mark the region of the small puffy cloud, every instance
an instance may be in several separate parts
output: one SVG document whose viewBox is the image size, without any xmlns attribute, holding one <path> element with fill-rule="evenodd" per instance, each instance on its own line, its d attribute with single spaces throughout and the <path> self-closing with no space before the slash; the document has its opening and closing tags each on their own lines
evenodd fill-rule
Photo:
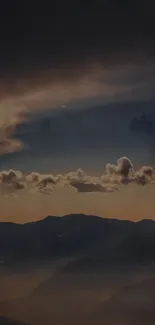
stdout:
<svg viewBox="0 0 155 325">
<path fill-rule="evenodd" d="M 25 184 L 23 183 L 17 182 L 19 181 L 16 181 L 12 182 L 12 185 L 15 190 L 21 190 L 25 188 Z"/>
<path fill-rule="evenodd" d="M 46 176 L 41 179 L 37 184 L 38 187 L 45 187 L 49 184 L 54 185 L 56 182 L 56 178 L 55 180 L 54 176 L 50 175 L 52 176 Z"/>
<path fill-rule="evenodd" d="M 143 186 L 149 183 L 149 179 L 144 173 L 138 172 L 135 174 L 135 181 L 138 185 L 142 185 Z"/>
<path fill-rule="evenodd" d="M 40 179 L 38 183 L 37 181 L 36 187 L 37 191 L 41 192 L 43 194 L 50 194 L 52 192 L 55 185 L 57 181 L 57 180 L 54 176 L 50 175 L 52 176 L 48 175 L 50 176 L 45 176 Z"/>
<path fill-rule="evenodd" d="M 72 187 L 76 188 L 78 192 L 104 192 L 106 191 L 105 187 L 101 184 L 92 182 L 93 181 L 82 181 L 78 180 L 80 181 L 73 181 L 70 183 Z"/>
<path fill-rule="evenodd" d="M 57 176 L 51 175 L 43 175 L 36 172 L 32 172 L 32 173 L 27 176 L 26 175 L 26 180 L 29 185 L 36 189 L 36 191 L 44 194 L 48 194 L 52 193 L 53 189 L 55 188 L 56 184 L 62 180 L 63 180 L 63 176 L 61 174 L 55 175 Z"/>
<path fill-rule="evenodd" d="M 148 166 L 143 166 L 136 172 L 135 173 L 135 180 L 137 183 L 137 184 L 141 185 L 145 185 L 150 183 L 154 183 L 155 179 L 155 172 L 153 168 L 154 167 Z"/>
<path fill-rule="evenodd" d="M 82 180 L 86 178 L 86 174 L 84 172 L 80 167 L 78 170 L 74 172 L 70 172 L 64 176 L 64 180 L 71 181 Z"/>
<path fill-rule="evenodd" d="M 63 179 L 63 176 L 59 174 L 55 176 L 53 175 L 43 175 L 39 173 L 35 172 L 32 172 L 32 173 L 26 176 L 26 181 L 31 184 L 36 184 L 36 186 L 41 188 L 44 187 L 45 187 L 50 184 L 50 185 L 54 185 Z"/>
<path fill-rule="evenodd" d="M 11 192 L 18 190 L 24 189 L 26 184 L 25 184 L 23 175 L 22 174 L 20 171 L 8 170 L 10 171 L 4 171 L 0 172 L 0 180 L 1 186 L 5 193 L 6 191 Z"/>
<path fill-rule="evenodd" d="M 102 181 L 101 178 L 97 177 L 86 176 L 86 174 L 82 179 L 80 178 L 75 180 L 74 178 L 70 181 L 70 185 L 75 188 L 76 188 L 78 192 L 112 192 L 116 190 L 117 188 L 116 186 L 112 185 L 108 184 L 110 185 L 105 186 Z"/>
<path fill-rule="evenodd" d="M 117 165 L 115 165 L 108 163 L 105 168 L 106 174 L 111 175 L 118 174 L 123 176 L 126 177 L 130 174 L 129 173 L 133 171 L 133 165 L 131 161 L 131 160 L 126 157 L 122 157 L 117 160 Z"/>
<path fill-rule="evenodd" d="M 115 165 L 108 163 L 105 167 L 105 172 L 102 176 L 101 178 L 103 182 L 103 183 L 122 184 L 127 184 L 132 182 L 133 180 L 133 165 L 130 159 L 126 157 L 122 157 L 117 160 L 117 164 Z"/>
<path fill-rule="evenodd" d="M 26 178 L 27 182 L 34 183 L 35 183 L 39 182 L 40 178 L 40 174 L 36 172 L 32 172 L 32 173 L 26 176 Z"/>
<path fill-rule="evenodd" d="M 119 185 L 121 184 L 122 176 L 118 175 L 117 173 L 111 174 L 105 174 L 107 173 L 103 174 L 101 177 L 101 181 L 102 179 L 103 184 L 112 184 Z"/>
<path fill-rule="evenodd" d="M 70 172 L 64 175 L 59 174 L 55 175 L 49 174 L 50 175 L 45 175 L 35 172 L 25 175 L 22 172 L 13 170 L 3 171 L 0 172 L 0 184 L 2 189 L 4 190 L 0 192 L 6 195 L 9 193 L 11 194 L 24 189 L 28 190 L 32 190 L 44 194 L 51 194 L 57 186 L 61 187 L 70 186 L 74 188 L 79 192 L 99 192 L 106 193 L 113 192 L 119 189 L 121 185 L 136 184 L 141 185 L 141 186 L 149 184 L 155 184 L 155 171 L 152 166 L 143 166 L 138 170 L 134 171 L 133 165 L 130 159 L 126 157 L 122 157 L 118 159 L 116 165 L 113 165 L 109 163 L 106 165 L 104 173 L 101 177 L 96 177 L 87 175 L 81 168 L 74 172 Z"/>
<path fill-rule="evenodd" d="M 151 178 L 153 178 L 153 177 L 155 174 L 153 167 L 149 166 L 143 166 L 142 168 L 141 166 L 140 172 L 145 175 Z"/>
<path fill-rule="evenodd" d="M 118 158 L 117 163 L 116 171 L 119 175 L 120 174 L 125 177 L 128 177 L 129 173 L 133 171 L 133 165 L 131 161 L 131 160 L 126 157 L 123 157 L 119 159 Z"/>
<path fill-rule="evenodd" d="M 143 185 L 150 184 L 155 182 L 155 172 L 152 166 L 142 166 L 139 170 L 135 171 L 134 172 L 134 167 L 130 159 L 126 157 L 122 157 L 117 160 L 117 164 L 115 165 L 108 163 L 105 168 L 105 172 L 102 176 L 101 178 L 103 182 L 103 184 L 115 184 L 122 185 L 120 184 L 126 185 L 132 183 L 136 183 L 139 185 Z"/>
<path fill-rule="evenodd" d="M 107 175 L 114 175 L 116 172 L 117 167 L 115 165 L 108 163 L 105 167 L 106 176 Z"/>
<path fill-rule="evenodd" d="M 18 181 L 23 179 L 23 176 L 21 172 L 19 171 L 15 171 L 11 169 L 12 170 L 6 171 L 4 171 L 0 172 L 0 179 L 2 183 L 11 183 L 9 182 L 17 181 L 18 179 Z"/>
</svg>

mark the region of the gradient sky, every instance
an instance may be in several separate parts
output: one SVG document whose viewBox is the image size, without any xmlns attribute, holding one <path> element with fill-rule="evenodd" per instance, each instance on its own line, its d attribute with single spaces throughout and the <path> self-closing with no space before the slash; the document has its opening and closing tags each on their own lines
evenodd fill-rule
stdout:
<svg viewBox="0 0 155 325">
<path fill-rule="evenodd" d="M 114 191 L 100 190 L 79 192 L 74 186 L 66 185 L 56 187 L 40 189 L 36 183 L 31 186 L 21 178 L 17 180 L 23 185 L 14 186 L 14 179 L 3 180 L 4 171 L 12 170 L 19 171 L 26 177 L 33 172 L 39 173 L 39 181 L 50 175 L 62 174 L 64 179 L 69 172 L 76 172 L 80 167 L 89 177 L 89 185 L 100 181 L 107 163 L 117 165 L 117 160 L 122 157 L 128 157 L 134 165 L 135 172 L 143 166 L 155 166 L 155 133 L 148 135 L 143 129 L 139 132 L 133 132 L 130 127 L 130 123 L 134 116 L 139 117 L 145 112 L 155 124 L 155 45 L 154 41 L 155 29 L 155 20 L 152 1 L 142 1 L 118 2 L 110 0 L 105 1 L 97 0 L 92 3 L 66 0 L 57 2 L 53 1 L 50 5 L 45 1 L 40 4 L 29 4 L 25 1 L 10 1 L 1 5 L 0 20 L 0 42 L 1 46 L 0 57 L 0 126 L 1 212 L 0 219 L 22 222 L 39 219 L 47 215 L 61 215 L 80 212 L 95 214 L 103 216 L 133 219 L 148 218 L 155 218 L 154 213 L 155 204 L 153 200 L 154 188 L 153 181 L 143 187 L 136 184 L 120 185 L 118 190 Z"/>
</svg>

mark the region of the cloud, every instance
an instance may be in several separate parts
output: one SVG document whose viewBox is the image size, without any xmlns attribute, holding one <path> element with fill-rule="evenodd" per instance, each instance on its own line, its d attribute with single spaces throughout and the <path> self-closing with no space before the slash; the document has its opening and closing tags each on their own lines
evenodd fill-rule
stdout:
<svg viewBox="0 0 155 325">
<path fill-rule="evenodd" d="M 109 163 L 107 164 L 105 169 L 106 169 L 107 174 L 111 175 L 116 174 L 118 174 L 125 177 L 128 177 L 129 173 L 133 171 L 133 165 L 130 159 L 126 157 L 122 157 L 117 160 L 117 165 L 113 165 Z"/>
<path fill-rule="evenodd" d="M 34 183 L 39 182 L 40 178 L 40 174 L 36 172 L 32 172 L 31 174 L 27 175 L 26 179 L 28 183 Z"/>
<path fill-rule="evenodd" d="M 0 172 L 0 179 L 2 183 L 9 183 L 14 181 L 18 181 L 23 179 L 23 176 L 21 172 L 19 171 L 10 170 L 8 171 L 4 171 Z"/>
<path fill-rule="evenodd" d="M 77 181 L 73 180 L 75 181 L 72 180 L 70 183 L 71 186 L 77 189 L 78 192 L 109 192 L 110 190 L 110 186 L 106 187 L 101 183 L 93 181 L 93 178 L 90 177 L 90 180 L 88 177 L 88 180 L 81 180 Z M 112 188 L 111 186 L 111 190 L 112 192 Z M 114 187 L 113 190 L 114 192 Z"/>
<path fill-rule="evenodd" d="M 0 155 L 4 155 L 4 154 L 16 152 L 22 149 L 23 148 L 23 144 L 20 140 L 8 138 L 1 138 L 0 141 Z"/>
<path fill-rule="evenodd" d="M 142 168 L 141 166 L 140 172 L 148 177 L 152 178 L 154 175 L 154 171 L 153 167 L 149 166 L 143 166 Z"/>
<path fill-rule="evenodd" d="M 116 165 L 108 163 L 105 167 L 103 175 L 99 176 L 94 176 L 88 175 L 80 168 L 76 171 L 68 173 L 64 175 L 59 174 L 55 175 L 50 174 L 46 175 L 35 172 L 25 175 L 22 172 L 13 170 L 3 171 L 0 172 L 0 183 L 2 191 L 0 192 L 3 194 L 17 192 L 21 190 L 33 191 L 38 192 L 44 194 L 51 194 L 58 187 L 70 187 L 74 188 L 79 192 L 84 193 L 95 192 L 108 193 L 117 191 L 121 186 L 131 184 L 136 184 L 142 186 L 149 184 L 155 184 L 155 171 L 152 166 L 143 166 L 139 169 L 135 171 L 132 163 L 130 159 L 126 157 L 122 157 L 117 160 Z"/>
<path fill-rule="evenodd" d="M 137 184 L 141 185 L 145 185 L 151 183 L 153 184 L 155 181 L 155 172 L 153 168 L 154 167 L 148 166 L 144 166 L 139 169 L 141 170 L 138 170 L 135 174 L 135 180 L 137 183 Z"/>
<path fill-rule="evenodd" d="M 80 181 L 78 182 L 73 182 L 72 181 L 71 186 L 76 188 L 78 192 L 105 192 L 103 193 L 108 192 L 113 192 L 118 189 L 116 188 L 118 187 L 111 186 L 107 186 L 107 187 L 102 184 L 91 182 L 93 181 L 86 181 L 84 182 Z"/>
<path fill-rule="evenodd" d="M 9 92 L 4 98 L 0 100 L 0 156 L 10 152 L 15 152 L 24 148 L 25 144 L 21 141 L 17 139 L 14 139 L 14 135 L 16 128 L 20 125 L 24 123 L 31 118 L 31 113 L 36 113 L 42 110 L 42 107 L 51 110 L 60 108 L 64 107 L 64 103 L 67 104 L 80 100 L 90 98 L 95 98 L 101 95 L 103 91 L 103 86 L 98 80 L 96 76 L 96 71 L 94 71 L 94 67 L 92 66 L 89 71 L 84 75 L 71 81 L 69 80 L 66 81 L 58 80 L 53 81 L 51 72 L 51 78 L 47 77 L 47 80 L 43 80 L 43 84 L 36 87 L 37 81 L 34 81 L 33 87 L 28 87 L 28 84 L 24 85 L 24 88 L 20 88 L 20 90 L 17 94 L 9 96 Z M 111 93 L 111 89 L 105 85 L 107 93 Z"/>
<path fill-rule="evenodd" d="M 4 171 L 0 172 L 0 182 L 2 193 L 5 194 L 7 192 L 13 193 L 12 192 L 25 189 L 26 185 L 24 177 L 20 171 L 8 170 L 10 171 Z"/>
<path fill-rule="evenodd" d="M 135 176 L 135 180 L 138 185 L 145 185 L 149 183 L 149 180 L 147 176 L 143 173 L 137 172 Z"/>
<path fill-rule="evenodd" d="M 14 134 L 17 127 L 31 117 L 31 112 L 35 112 L 37 113 L 42 110 L 43 107 L 50 110 L 59 109 L 65 106 L 71 109 L 78 103 L 78 108 L 83 105 L 84 107 L 99 103 L 102 105 L 106 103 L 126 101 L 149 100 L 154 98 L 154 78 L 155 64 L 148 61 L 139 65 L 129 64 L 113 69 L 106 69 L 98 63 L 90 63 L 84 73 L 81 72 L 79 75 L 70 79 L 66 79 L 68 72 L 67 70 L 65 74 L 65 78 L 53 78 L 53 70 L 49 72 L 45 72 L 41 74 L 37 74 L 34 78 L 26 79 L 28 78 L 15 80 L 15 87 L 16 91 L 12 94 L 11 91 L 5 92 L 0 97 L 0 155 L 3 155 L 9 152 L 14 152 L 22 149 L 27 145 L 18 139 L 14 139 Z M 38 85 L 38 80 L 40 81 Z"/>
<path fill-rule="evenodd" d="M 38 192 L 42 193 L 43 194 L 51 194 L 55 187 L 57 183 L 61 181 L 61 180 L 65 178 L 63 176 L 59 174 L 55 176 L 53 175 L 44 175 L 36 172 L 32 172 L 32 173 L 26 176 L 25 179 L 27 183 L 29 188 L 33 188 L 34 189 Z"/>
<path fill-rule="evenodd" d="M 103 184 L 104 183 L 123 184 L 127 184 L 132 182 L 135 180 L 134 176 L 134 172 L 133 165 L 130 159 L 124 156 L 124 157 L 119 158 L 116 165 L 109 163 L 105 166 L 105 172 L 102 177 Z"/>
<path fill-rule="evenodd" d="M 55 186 L 58 181 L 57 177 L 56 177 L 52 175 L 50 175 L 46 176 L 40 177 L 40 180 L 36 183 L 36 187 L 37 191 L 38 191 L 43 194 L 50 194 L 53 190 Z"/>
<path fill-rule="evenodd" d="M 86 175 L 84 171 L 80 168 L 75 172 L 71 172 L 64 176 L 64 180 L 67 180 L 69 185 L 70 186 L 76 188 L 77 191 L 80 192 L 111 192 L 117 189 L 116 188 L 116 187 L 112 185 L 108 185 L 104 186 L 101 179 L 102 178 L 90 176 Z"/>
<path fill-rule="evenodd" d="M 117 165 L 116 172 L 121 175 L 125 177 L 128 177 L 129 173 L 132 172 L 133 168 L 133 163 L 132 165 L 131 159 L 130 161 L 127 157 L 123 157 L 117 160 Z"/>
<path fill-rule="evenodd" d="M 64 179 L 65 180 L 73 182 L 75 181 L 76 182 L 78 180 L 82 180 L 86 179 L 87 176 L 86 175 L 84 171 L 80 168 L 78 170 L 74 172 L 70 172 L 63 177 Z"/>
<path fill-rule="evenodd" d="M 139 170 L 135 171 L 134 172 L 134 167 L 131 161 L 131 160 L 126 157 L 121 157 L 121 158 L 117 160 L 117 165 L 113 165 L 109 163 L 105 166 L 105 173 L 101 176 L 103 183 L 122 184 L 126 185 L 130 183 L 136 183 L 139 185 L 153 184 L 155 181 L 155 171 L 152 166 L 142 166 Z"/>
<path fill-rule="evenodd" d="M 22 124 L 26 119 L 26 115 L 22 107 L 18 108 L 17 106 L 16 108 L 12 107 L 12 111 L 8 111 L 8 113 L 6 113 L 7 111 L 7 107 L 5 107 L 5 103 L 4 102 L 4 107 L 2 101 L 0 104 L 0 113 L 1 118 L 0 125 L 0 155 L 5 155 L 3 154 L 12 153 L 21 150 L 24 146 L 21 140 L 17 139 L 14 138 L 13 135 L 18 125 Z M 3 105 L 3 109 L 2 108 L 2 107 Z"/>
</svg>

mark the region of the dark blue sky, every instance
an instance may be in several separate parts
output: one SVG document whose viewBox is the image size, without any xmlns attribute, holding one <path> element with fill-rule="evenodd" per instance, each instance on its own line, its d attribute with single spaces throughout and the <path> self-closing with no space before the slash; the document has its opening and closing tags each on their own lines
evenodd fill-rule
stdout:
<svg viewBox="0 0 155 325">
<path fill-rule="evenodd" d="M 38 116 L 37 112 L 29 121 L 18 126 L 14 134 L 15 137 L 20 139 L 25 144 L 25 148 L 19 152 L 6 155 L 0 159 L 1 169 L 10 168 L 19 169 L 23 171 L 31 171 L 35 170 L 45 172 L 61 172 L 74 170 L 80 167 L 92 172 L 99 173 L 103 170 L 104 165 L 108 162 L 114 162 L 120 157 L 125 155 L 134 161 L 137 165 L 154 163 L 154 144 L 155 146 L 154 134 L 146 135 L 145 128 L 138 132 L 134 132 L 130 127 L 130 122 L 134 116 L 140 117 L 143 112 L 146 112 L 151 119 L 155 121 L 155 102 L 129 102 L 94 105 L 86 108 L 79 108 L 77 103 L 77 109 L 68 108 L 52 111 L 42 111 Z"/>
<path fill-rule="evenodd" d="M 0 135 L 0 183 L 3 194 L 1 200 L 4 216 L 10 219 L 14 208 L 14 215 L 21 216 L 23 203 L 25 208 L 24 213 L 31 218 L 39 213 L 44 214 L 51 213 L 51 201 L 53 213 L 58 214 L 78 211 L 100 214 L 113 215 L 117 212 L 124 218 L 127 211 L 129 216 L 136 218 L 137 213 L 144 213 L 150 209 L 151 187 L 147 193 L 132 182 L 132 186 L 125 187 L 119 178 L 120 192 L 113 188 L 113 183 L 119 180 L 110 180 L 110 185 L 105 185 L 101 178 L 104 167 L 108 162 L 114 164 L 117 170 L 117 159 L 125 156 L 132 160 L 136 170 L 143 165 L 155 165 L 155 134 L 154 129 L 149 136 L 146 131 L 146 125 L 137 128 L 137 132 L 130 128 L 130 122 L 135 117 L 140 118 L 141 114 L 146 113 L 151 122 L 155 123 L 155 45 L 154 41 L 155 29 L 155 15 L 152 1 L 131 0 L 131 1 L 96 0 L 92 2 L 84 1 L 56 1 L 33 4 L 16 0 L 12 2 L 2 2 L 0 13 Z M 100 193 L 93 193 L 90 200 L 89 193 L 79 194 L 69 182 L 67 190 L 65 181 L 69 177 L 88 182 L 86 188 L 95 188 Z M 57 179 L 53 178 L 52 174 L 73 172 L 82 167 L 88 176 L 81 170 L 68 176 L 63 176 L 62 188 L 56 187 Z M 41 173 L 30 175 L 31 181 L 24 178 L 26 174 L 33 171 Z M 138 184 L 143 181 L 147 183 L 147 178 L 141 178 L 141 173 L 138 177 Z M 23 173 L 13 171 L 9 172 L 3 172 L 9 169 L 19 170 Z M 154 175 L 149 183 L 148 187 L 154 184 Z M 134 210 L 130 211 L 133 200 L 136 206 Z M 58 184 L 62 179 L 59 174 Z M 140 205 L 141 201 L 145 202 L 144 206 Z M 50 194 L 49 199 L 44 194 Z M 153 210 L 149 210 L 152 217 Z M 31 178 L 38 179 L 33 182 Z M 98 178 L 92 178 L 95 174 Z M 104 209 L 102 202 L 104 197 Z"/>
</svg>

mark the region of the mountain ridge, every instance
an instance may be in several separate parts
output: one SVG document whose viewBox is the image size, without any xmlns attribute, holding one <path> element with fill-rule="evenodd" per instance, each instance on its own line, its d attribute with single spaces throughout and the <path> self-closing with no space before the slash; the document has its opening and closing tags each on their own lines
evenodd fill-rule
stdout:
<svg viewBox="0 0 155 325">
<path fill-rule="evenodd" d="M 54 220 L 59 219 L 59 220 L 63 218 L 68 219 L 72 218 L 72 217 L 76 218 L 75 217 L 81 218 L 80 217 L 84 218 L 87 217 L 94 219 L 95 218 L 101 220 L 109 221 L 109 222 L 113 221 L 126 222 L 137 224 L 137 223 L 146 222 L 150 222 L 155 223 L 155 220 L 151 219 L 153 218 L 145 218 L 137 220 L 133 221 L 135 220 L 123 219 L 119 219 L 119 217 L 116 217 L 110 218 L 96 215 L 79 213 L 74 213 L 76 214 L 67 214 L 59 216 L 50 215 L 46 216 L 41 219 L 34 221 L 30 221 L 23 223 L 8 221 L 0 221 L 0 226 L 1 224 L 8 225 L 20 225 L 22 226 L 31 224 L 35 224 L 46 221 L 46 220 L 50 220 L 52 217 Z"/>
<path fill-rule="evenodd" d="M 79 214 L 62 217 L 48 217 L 39 221 L 25 224 L 0 224 L 0 255 L 4 260 L 4 264 L 11 265 L 20 261 L 22 263 L 30 261 L 34 264 L 37 260 L 42 261 L 66 258 L 66 264 L 54 273 L 25 296 L 14 300 L 6 301 L 0 304 L 0 313 L 5 313 L 5 315 L 37 325 L 48 324 L 78 324 L 83 321 L 83 316 L 86 320 L 85 324 L 101 324 L 111 325 L 117 316 L 115 324 L 119 325 L 144 324 L 155 324 L 146 322 L 140 323 L 132 323 L 132 305 L 130 309 L 124 302 L 124 309 L 122 313 L 122 306 L 119 301 L 123 304 L 123 297 L 129 292 L 134 299 L 134 293 L 139 294 L 139 287 L 134 285 L 120 291 L 121 286 L 132 283 L 134 284 L 142 278 L 150 277 L 150 274 L 154 276 L 155 264 L 155 221 L 146 219 L 135 222 L 124 220 L 103 218 L 99 217 Z M 150 288 L 155 285 L 155 280 L 151 280 L 150 283 L 141 283 L 143 295 L 145 299 L 145 291 L 149 296 Z M 107 294 L 113 297 L 101 305 Z M 154 304 L 155 296 L 153 291 L 152 305 Z M 125 318 L 127 314 L 129 322 L 125 324 Z M 139 317 L 136 310 L 135 317 Z M 113 290 L 118 293 L 114 296 Z M 140 300 L 137 300 L 137 307 Z M 88 308 L 85 313 L 85 306 Z"/>
<path fill-rule="evenodd" d="M 144 219 L 136 222 L 127 220 L 111 219 L 91 215 L 79 214 L 71 214 L 62 217 L 48 216 L 42 220 L 21 224 L 2 222 L 0 224 L 0 261 L 6 263 L 19 261 L 33 261 L 66 257 L 81 258 L 101 259 L 108 263 L 111 261 L 117 263 L 128 262 L 143 261 L 155 260 L 155 222 L 151 219 Z"/>
</svg>

